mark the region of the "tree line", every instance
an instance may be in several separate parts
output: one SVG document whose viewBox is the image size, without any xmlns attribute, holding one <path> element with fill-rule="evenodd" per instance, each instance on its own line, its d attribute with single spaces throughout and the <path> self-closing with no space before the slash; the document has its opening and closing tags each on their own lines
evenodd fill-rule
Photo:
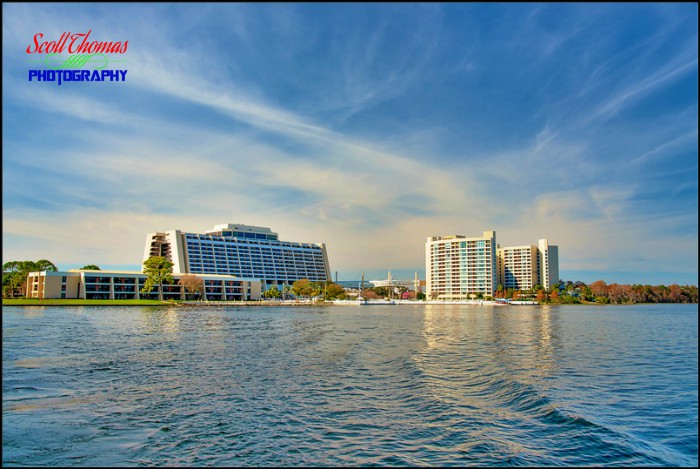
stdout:
<svg viewBox="0 0 700 469">
<path fill-rule="evenodd" d="M 338 299 L 340 300 L 347 299 L 347 295 L 341 285 L 329 281 L 323 282 L 313 282 L 306 279 L 301 279 L 293 283 L 290 290 L 296 297 L 317 298 L 330 301 Z"/>
<path fill-rule="evenodd" d="M 676 284 L 651 286 L 647 285 L 608 284 L 602 280 L 597 280 L 589 285 L 580 281 L 562 281 L 547 290 L 538 285 L 529 290 L 504 289 L 502 285 L 497 286 L 495 298 L 533 300 L 543 303 L 573 303 L 592 302 L 604 304 L 665 303 L 698 303 L 698 287 L 690 285 L 681 286 Z M 57 266 L 45 258 L 37 261 L 11 261 L 3 264 L 2 276 L 3 298 L 25 297 L 27 276 L 30 272 L 45 271 L 57 271 Z M 326 300 L 347 299 L 347 295 L 342 286 L 330 281 L 322 282 L 314 282 L 302 278 L 280 291 L 275 285 L 263 293 L 264 298 L 286 298 L 290 296 L 306 298 L 317 298 Z M 150 292 L 157 284 L 159 288 L 159 296 L 162 300 L 162 283 L 173 283 L 172 271 L 173 263 L 162 257 L 152 257 L 144 262 L 144 274 L 148 277 L 142 292 Z M 199 298 L 204 292 L 203 280 L 191 275 L 184 275 L 178 283 L 184 286 L 189 294 Z M 362 295 L 366 298 L 381 298 L 390 296 L 393 292 L 386 287 L 365 288 Z M 100 270 L 99 266 L 92 264 L 83 267 L 79 270 Z M 412 298 L 424 299 L 426 295 L 413 293 Z M 489 299 L 480 293 L 475 293 L 475 299 Z"/>
<path fill-rule="evenodd" d="M 598 280 L 587 285 L 582 282 L 578 285 L 567 282 L 559 285 L 559 290 L 577 293 L 583 300 L 591 302 L 620 304 L 631 303 L 698 303 L 698 287 L 690 285 L 682 286 L 675 284 L 669 286 L 661 285 L 656 286 L 635 284 L 631 285 L 614 283 L 608 284 L 602 280 Z"/>
<path fill-rule="evenodd" d="M 496 292 L 496 298 L 521 299 L 528 299 L 537 301 L 541 303 L 575 303 L 592 302 L 602 304 L 668 303 L 698 303 L 698 287 L 690 285 L 682 286 L 675 284 L 669 286 L 661 285 L 619 284 L 615 283 L 609 284 L 602 280 L 598 280 L 589 284 L 579 281 L 562 281 L 547 290 L 538 285 L 529 290 L 504 289 L 500 284 Z"/>
</svg>

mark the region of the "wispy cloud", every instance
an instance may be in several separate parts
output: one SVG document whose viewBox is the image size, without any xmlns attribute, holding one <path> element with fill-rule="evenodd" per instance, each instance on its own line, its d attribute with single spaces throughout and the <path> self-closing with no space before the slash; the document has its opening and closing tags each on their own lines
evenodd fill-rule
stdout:
<svg viewBox="0 0 700 469">
<path fill-rule="evenodd" d="M 60 263 L 139 264 L 145 232 L 168 229 L 205 230 L 217 223 L 234 222 L 267 225 L 289 240 L 327 242 L 332 270 L 349 271 L 390 268 L 422 271 L 425 236 L 454 233 L 473 235 L 495 228 L 500 244 L 525 244 L 546 236 L 561 249 L 561 269 L 662 268 L 667 271 L 697 272 L 697 216 L 697 131 L 697 95 L 683 95 L 683 83 L 697 79 L 697 27 L 674 13 L 658 20 L 658 6 L 636 10 L 654 25 L 646 37 L 626 23 L 606 23 L 617 10 L 599 5 L 591 15 L 562 6 L 528 6 L 513 10 L 454 5 L 382 6 L 289 4 L 277 9 L 249 4 L 194 6 L 190 5 L 48 6 L 44 9 L 19 4 L 3 6 L 3 137 L 3 246 L 6 259 L 37 257 L 32 250 Z M 57 38 L 63 31 L 89 28 L 102 39 L 129 39 L 128 80 L 118 86 L 27 84 L 23 49 L 37 30 Z M 666 161 L 687 165 L 691 174 L 678 174 L 658 166 Z M 662 239 L 672 239 L 683 252 L 669 246 L 653 248 Z M 500 36 L 481 23 L 489 16 Z M 682 45 L 669 54 L 660 54 L 672 42 Z M 667 199 L 676 209 L 662 209 Z M 106 243 L 120 246 L 104 252 Z"/>
</svg>

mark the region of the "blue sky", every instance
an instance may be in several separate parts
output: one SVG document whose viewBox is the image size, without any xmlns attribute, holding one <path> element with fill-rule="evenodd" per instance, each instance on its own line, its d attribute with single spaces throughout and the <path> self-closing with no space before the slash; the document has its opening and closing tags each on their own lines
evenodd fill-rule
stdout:
<svg viewBox="0 0 700 469">
<path fill-rule="evenodd" d="M 331 269 L 342 280 L 384 278 L 389 269 L 396 278 L 424 277 L 424 244 L 427 236 L 454 234 L 477 236 L 494 229 L 499 245 L 536 244 L 540 237 L 559 247 L 561 277 L 566 280 L 698 285 L 698 5 L 692 3 L 592 4 L 251 4 L 4 4 L 3 12 L 3 261 L 47 258 L 64 270 L 95 262 L 103 268 L 140 269 L 146 232 L 178 229 L 200 233 L 224 222 L 270 226 L 283 240 L 327 243 Z M 92 29 L 90 40 L 129 42 L 124 64 L 113 65 L 128 70 L 125 83 L 66 83 L 28 82 L 29 46 L 40 31 L 46 40 L 57 40 L 63 32 L 84 33 Z"/>
</svg>

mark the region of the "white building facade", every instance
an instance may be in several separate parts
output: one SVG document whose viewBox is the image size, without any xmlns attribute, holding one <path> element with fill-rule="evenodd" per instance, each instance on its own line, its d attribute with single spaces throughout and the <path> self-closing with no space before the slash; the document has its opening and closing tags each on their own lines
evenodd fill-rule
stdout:
<svg viewBox="0 0 700 469">
<path fill-rule="evenodd" d="M 517 290 L 530 290 L 538 284 L 547 290 L 559 282 L 558 255 L 558 246 L 550 245 L 547 238 L 538 240 L 538 245 L 528 245 L 497 248 L 498 283 L 506 289 L 511 288 Z"/>
<path fill-rule="evenodd" d="M 485 296 L 493 296 L 497 285 L 496 235 L 495 231 L 484 231 L 483 236 L 470 238 L 460 235 L 438 236 L 428 237 L 425 245 L 426 275 L 426 294 L 429 299 L 460 300 L 471 299 L 471 295 L 481 294 Z"/>
<path fill-rule="evenodd" d="M 159 285 L 155 285 L 149 293 L 140 292 L 146 281 L 146 276 L 140 272 L 91 270 L 54 271 L 31 272 L 28 276 L 26 298 L 49 299 L 57 298 L 76 299 L 159 299 Z M 229 301 L 259 300 L 261 296 L 261 285 L 258 279 L 241 278 L 225 275 L 209 275 L 193 274 L 191 275 L 202 280 L 203 292 L 198 298 L 202 300 Z M 188 293 L 178 281 L 187 274 L 173 274 L 174 284 L 163 284 L 163 300 L 186 300 Z"/>
<path fill-rule="evenodd" d="M 523 290 L 532 289 L 538 282 L 538 274 L 539 270 L 538 261 L 538 251 L 536 246 L 512 246 L 514 247 L 497 248 L 498 264 L 498 284 L 503 286 L 505 290 L 509 288 Z"/>
<path fill-rule="evenodd" d="M 263 291 L 274 285 L 281 290 L 284 286 L 293 284 L 297 280 L 305 279 L 316 282 L 330 281 L 331 277 L 325 243 L 307 243 L 280 241 L 277 233 L 272 232 L 270 228 L 238 224 L 221 224 L 202 234 L 184 232 L 180 230 L 152 233 L 147 234 L 144 252 L 144 261 L 153 256 L 162 256 L 174 263 L 173 272 L 180 273 L 231 275 L 239 277 L 260 279 Z"/>
</svg>

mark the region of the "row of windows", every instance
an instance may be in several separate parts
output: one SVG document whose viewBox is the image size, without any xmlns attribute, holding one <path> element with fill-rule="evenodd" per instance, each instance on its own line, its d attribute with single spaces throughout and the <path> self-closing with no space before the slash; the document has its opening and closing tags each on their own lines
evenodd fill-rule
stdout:
<svg viewBox="0 0 700 469">
<path fill-rule="evenodd" d="M 217 236 L 241 238 L 257 239 L 278 240 L 277 235 L 260 233 L 245 232 L 237 231 L 222 231 L 220 234 L 216 233 L 212 233 L 211 236 Z"/>
<path fill-rule="evenodd" d="M 265 247 L 276 248 L 306 249 L 321 250 L 320 246 L 312 244 L 283 242 L 270 239 L 263 240 L 263 238 L 248 239 L 232 238 L 226 238 L 210 235 L 197 235 L 187 234 L 186 236 L 188 245 L 200 244 L 209 246 L 224 245 L 228 246 L 234 244 L 246 246 L 251 245 L 256 245 Z M 263 236 L 271 236 L 269 235 L 260 235 Z"/>
<path fill-rule="evenodd" d="M 305 278 L 311 280 L 326 280 L 326 276 L 325 273 L 313 272 L 298 272 L 290 274 L 249 271 L 232 272 L 230 271 L 220 271 L 220 274 L 225 275 L 235 275 L 240 277 L 261 279 L 286 281 L 293 280 L 297 280 Z M 214 274 L 211 271 L 205 272 L 200 268 L 193 268 L 191 268 L 191 273 L 202 274 Z"/>
<path fill-rule="evenodd" d="M 323 253 L 285 253 L 253 252 L 245 251 L 241 250 L 240 252 L 224 251 L 213 251 L 204 249 L 188 248 L 188 254 L 190 257 L 197 256 L 213 256 L 245 259 L 254 258 L 262 258 L 272 260 L 295 262 L 303 260 L 323 260 Z"/>
<path fill-rule="evenodd" d="M 201 248 L 197 246 L 188 246 L 187 253 L 191 255 L 201 254 L 238 257 L 250 257 L 248 256 L 259 257 L 264 256 L 269 258 L 280 259 L 289 259 L 318 258 L 324 258 L 323 253 L 319 251 L 300 251 L 296 252 L 282 251 L 265 251 L 253 249 L 226 250 L 222 249 L 213 249 Z"/>
<path fill-rule="evenodd" d="M 191 258 L 189 264 L 192 265 L 201 265 L 225 267 L 233 269 L 260 268 L 264 267 L 272 269 L 286 270 L 311 269 L 324 269 L 324 264 L 319 262 L 291 263 L 286 263 L 276 262 L 278 263 L 257 261 L 253 262 L 235 262 L 234 260 L 216 259 L 197 257 L 195 258 Z"/>
<path fill-rule="evenodd" d="M 249 262 L 254 261 L 261 262 L 263 261 L 294 264 L 306 262 L 323 262 L 323 256 L 311 256 L 311 255 L 292 257 L 282 257 L 266 256 L 258 254 L 252 254 L 236 255 L 221 253 L 208 253 L 196 251 L 189 251 L 187 256 L 191 259 L 196 258 L 225 259 L 237 262 Z"/>
<path fill-rule="evenodd" d="M 88 287 L 98 286 L 109 289 L 109 285 L 103 285 L 106 284 L 110 284 L 110 277 L 85 277 L 85 282 Z M 125 288 L 134 287 L 136 278 L 121 278 L 115 277 L 114 280 L 115 290 L 118 288 Z M 208 279 L 204 280 L 205 284 L 218 285 L 237 286 L 242 284 L 242 281 L 238 280 L 215 280 Z M 146 278 L 138 278 L 139 285 L 142 286 L 146 283 Z M 176 284 L 170 284 L 179 288 L 179 284 L 176 278 Z M 92 285 L 94 284 L 103 284 L 101 285 Z M 61 286 L 65 288 L 65 284 Z"/>
<path fill-rule="evenodd" d="M 288 270 L 292 271 L 301 270 L 324 270 L 324 265 L 320 263 L 310 263 L 291 265 L 255 262 L 245 263 L 239 263 L 223 261 L 216 261 L 212 259 L 201 259 L 199 258 L 191 260 L 189 264 L 192 266 L 203 266 L 225 268 L 240 270 L 241 269 L 247 269 L 266 268 L 276 270 Z"/>
<path fill-rule="evenodd" d="M 233 260 L 225 260 L 196 257 L 189 260 L 189 266 L 203 266 L 237 269 L 265 268 L 283 270 L 323 269 L 325 264 L 318 262 L 310 262 L 290 264 L 255 261 L 256 262 L 237 262 Z"/>
</svg>

